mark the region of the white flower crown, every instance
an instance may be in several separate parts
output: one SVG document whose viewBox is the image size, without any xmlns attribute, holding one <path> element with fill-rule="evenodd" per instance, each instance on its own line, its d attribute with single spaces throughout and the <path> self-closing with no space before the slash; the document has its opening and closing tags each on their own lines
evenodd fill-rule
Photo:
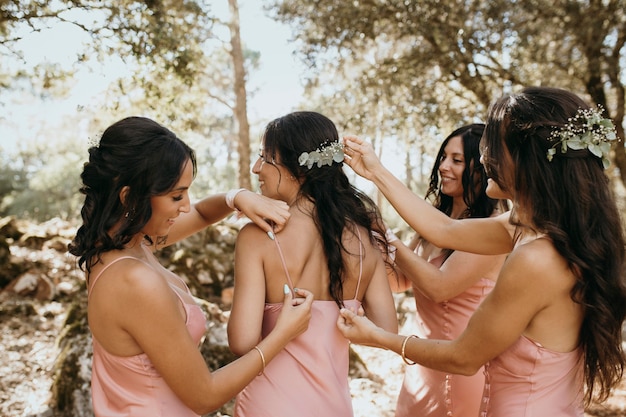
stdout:
<svg viewBox="0 0 626 417">
<path fill-rule="evenodd" d="M 574 117 L 568 119 L 568 123 L 564 126 L 555 130 L 551 133 L 550 140 L 556 143 L 547 151 L 547 159 L 551 162 L 559 145 L 561 153 L 566 153 L 568 149 L 577 150 L 587 149 L 594 155 L 601 159 L 605 170 L 610 164 L 609 156 L 610 148 L 610 142 L 617 139 L 616 131 L 613 122 L 609 119 L 602 117 L 603 107 L 599 104 L 597 108 L 585 109 L 579 109 Z"/>
<path fill-rule="evenodd" d="M 319 169 L 324 165 L 331 166 L 333 162 L 339 163 L 343 161 L 344 159 L 343 143 L 339 141 L 328 141 L 313 152 L 304 152 L 299 156 L 298 161 L 300 166 L 306 165 L 308 169 L 312 168 L 315 163 Z"/>
</svg>

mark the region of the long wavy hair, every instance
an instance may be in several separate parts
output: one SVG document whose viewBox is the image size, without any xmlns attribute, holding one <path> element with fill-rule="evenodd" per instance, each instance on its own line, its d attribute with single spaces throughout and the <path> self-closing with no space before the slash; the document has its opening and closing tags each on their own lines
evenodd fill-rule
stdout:
<svg viewBox="0 0 626 417">
<path fill-rule="evenodd" d="M 70 253 L 78 257 L 78 266 L 89 274 L 93 265 L 99 261 L 103 253 L 117 249 L 122 249 L 141 230 L 152 216 L 151 197 L 168 193 L 179 181 L 186 163 L 192 161 L 194 177 L 196 173 L 196 160 L 194 151 L 169 130 L 150 119 L 142 117 L 128 117 L 113 124 L 105 130 L 97 146 L 89 148 L 89 160 L 85 164 L 81 175 L 82 185 L 80 192 L 86 196 L 81 211 L 82 223 L 68 248 Z M 128 192 L 123 203 L 120 198 L 120 192 L 124 186 L 128 186 Z"/>
<path fill-rule="evenodd" d="M 381 231 L 383 222 L 379 209 L 369 197 L 352 185 L 343 170 L 343 162 L 318 167 L 315 165 L 309 170 L 306 165 L 300 166 L 298 159 L 303 152 L 311 152 L 328 143 L 339 141 L 338 133 L 335 124 L 324 115 L 309 111 L 300 111 L 291 113 L 270 122 L 267 126 L 263 135 L 264 149 L 264 158 L 271 160 L 278 160 L 293 176 L 301 181 L 299 197 L 303 197 L 314 203 L 313 219 L 322 239 L 330 276 L 329 293 L 338 306 L 343 306 L 343 277 L 345 269 L 343 254 L 350 254 L 343 245 L 342 236 L 347 231 L 356 235 L 356 226 L 363 226 L 368 232 L 368 238 L 380 242 L 382 247 L 387 247 L 383 232 L 377 237 L 372 236 L 372 230 Z"/>
<path fill-rule="evenodd" d="M 623 374 L 625 359 L 622 349 L 621 329 L 626 313 L 626 292 L 623 278 L 625 253 L 623 230 L 618 208 L 600 159 L 585 149 L 563 153 L 557 152 L 551 162 L 547 158 L 547 151 L 554 144 L 549 139 L 552 131 L 567 124 L 569 119 L 575 117 L 579 109 L 589 109 L 589 105 L 576 95 L 565 90 L 546 87 L 524 88 L 520 93 L 502 97 L 493 104 L 490 110 L 484 137 L 484 160 L 488 174 L 503 189 L 513 193 L 512 223 L 522 227 L 527 227 L 549 236 L 559 254 L 565 259 L 577 280 L 571 291 L 571 299 L 583 306 L 584 316 L 580 332 L 580 339 L 584 354 L 585 405 L 589 405 L 594 398 L 602 402 L 619 382 Z"/>
<path fill-rule="evenodd" d="M 483 218 L 491 216 L 495 211 L 504 212 L 508 210 L 508 201 L 493 199 L 486 195 L 487 176 L 484 168 L 480 161 L 480 142 L 484 131 L 485 125 L 481 123 L 477 123 L 462 126 L 456 129 L 445 138 L 440 147 L 430 175 L 429 186 L 424 198 L 431 200 L 433 206 L 450 217 L 453 207 L 453 198 L 441 192 L 441 182 L 439 168 L 447 145 L 452 138 L 460 136 L 462 142 L 465 165 L 461 179 L 463 190 L 463 200 L 467 208 L 459 218 Z M 454 251 L 450 249 L 444 249 L 443 253 L 446 260 Z"/>
</svg>

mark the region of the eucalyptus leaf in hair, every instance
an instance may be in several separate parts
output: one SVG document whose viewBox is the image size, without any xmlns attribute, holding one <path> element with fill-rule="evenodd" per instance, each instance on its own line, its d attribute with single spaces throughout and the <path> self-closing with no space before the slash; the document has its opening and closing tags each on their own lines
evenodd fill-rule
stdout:
<svg viewBox="0 0 626 417">
<path fill-rule="evenodd" d="M 310 152 L 303 152 L 298 159 L 300 166 L 306 165 L 308 169 L 312 168 L 314 164 L 316 164 L 319 169 L 324 165 L 331 166 L 333 162 L 339 163 L 343 161 L 344 157 L 343 144 L 338 141 L 329 142 L 327 144 L 323 145 L 314 151 Z"/>
<path fill-rule="evenodd" d="M 603 109 L 599 104 L 597 108 L 583 109 L 579 109 L 574 117 L 568 119 L 568 123 L 562 127 L 555 130 L 551 133 L 550 139 L 555 144 L 547 151 L 547 159 L 551 162 L 558 149 L 563 154 L 567 153 L 568 149 L 575 150 L 582 150 L 586 149 L 601 160 L 605 169 L 610 165 L 609 154 L 611 146 L 611 141 L 617 140 L 617 134 L 613 123 L 610 119 L 602 117 Z"/>
</svg>

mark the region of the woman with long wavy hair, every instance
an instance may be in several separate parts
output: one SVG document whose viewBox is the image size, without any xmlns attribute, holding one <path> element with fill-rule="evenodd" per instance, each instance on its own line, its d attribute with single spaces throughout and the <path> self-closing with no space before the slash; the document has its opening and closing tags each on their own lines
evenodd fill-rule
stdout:
<svg viewBox="0 0 626 417">
<path fill-rule="evenodd" d="M 404 246 L 399 239 L 392 240 L 391 244 L 395 249 L 395 271 L 389 275 L 391 287 L 399 292 L 412 288 L 417 314 L 408 320 L 413 332 L 423 338 L 451 340 L 457 337 L 464 331 L 471 316 L 494 286 L 507 254 L 483 255 L 437 247 L 417 232 L 409 244 Z M 489 198 L 486 192 L 488 175 L 480 161 L 479 144 L 485 128 L 481 122 L 458 127 L 444 139 L 436 156 L 425 198 L 432 201 L 434 207 L 452 219 L 486 218 L 502 214 L 508 210 L 508 201 Z M 395 417 L 421 416 L 426 417 L 472 417 L 477 415 L 481 404 L 484 379 L 482 370 L 470 376 L 452 374 L 418 365 L 406 368 L 395 411 Z"/>
<path fill-rule="evenodd" d="M 388 331 L 397 332 L 397 315 L 379 246 L 386 247 L 384 236 L 372 234 L 374 228 L 379 232 L 382 224 L 380 212 L 372 200 L 352 185 L 343 171 L 343 146 L 334 123 L 327 117 L 317 112 L 299 111 L 278 118 L 268 123 L 262 138 L 262 150 L 252 170 L 258 177 L 262 195 L 286 202 L 290 208 L 290 220 L 272 241 L 265 239 L 263 230 L 252 224 L 243 227 L 238 237 L 235 252 L 235 279 L 233 304 L 228 325 L 229 346 L 237 354 L 243 354 L 262 341 L 274 327 L 277 314 L 284 308 L 280 302 L 283 286 L 306 289 L 313 293 L 312 317 L 307 331 L 292 340 L 265 370 L 237 396 L 234 413 L 235 417 L 316 417 L 320 416 L 351 417 L 353 412 L 348 382 L 349 358 L 349 345 L 335 325 L 341 307 L 364 308 L 375 323 Z"/>
<path fill-rule="evenodd" d="M 439 246 L 488 254 L 511 252 L 504 264 L 494 288 L 471 318 L 467 328 L 458 338 L 450 341 L 419 339 L 413 335 L 401 336 L 387 332 L 373 325 L 366 317 L 344 308 L 337 326 L 355 343 L 368 343 L 393 350 L 406 359 L 442 371 L 470 375 L 485 365 L 486 379 L 481 416 L 527 417 L 536 415 L 582 417 L 585 404 L 606 399 L 623 375 L 625 359 L 622 349 L 621 330 L 626 313 L 626 294 L 623 275 L 624 249 L 623 225 L 605 171 L 611 142 L 617 138 L 612 121 L 602 116 L 602 108 L 592 108 L 576 95 L 566 90 L 546 87 L 527 87 L 519 93 L 501 97 L 490 109 L 482 142 L 482 160 L 490 177 L 487 192 L 490 196 L 510 198 L 513 203 L 512 212 L 494 218 L 457 220 L 450 219 L 410 193 L 378 160 L 368 144 L 356 137 L 346 138 L 348 164 L 359 174 L 372 180 L 413 228 Z M 516 229 L 512 240 L 509 231 L 511 225 Z"/>
</svg>

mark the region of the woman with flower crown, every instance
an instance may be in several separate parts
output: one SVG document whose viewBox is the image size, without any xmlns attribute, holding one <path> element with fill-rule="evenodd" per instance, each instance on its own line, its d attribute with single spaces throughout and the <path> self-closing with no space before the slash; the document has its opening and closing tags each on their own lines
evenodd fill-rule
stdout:
<svg viewBox="0 0 626 417">
<path fill-rule="evenodd" d="M 403 336 L 388 332 L 372 323 L 361 311 L 342 310 L 338 325 L 344 335 L 353 342 L 377 346 L 395 351 L 407 361 L 447 372 L 470 375 L 484 365 L 486 379 L 480 417 L 521 417 L 540 416 L 583 417 L 585 404 L 606 399 L 623 375 L 625 360 L 622 350 L 621 330 L 626 314 L 626 293 L 623 276 L 624 258 L 624 240 L 619 213 L 604 170 L 609 148 L 606 144 L 616 138 L 611 120 L 602 117 L 600 109 L 593 109 L 573 93 L 556 88 L 530 87 L 496 101 L 490 110 L 483 142 L 483 162 L 490 177 L 487 192 L 493 198 L 508 197 L 514 202 L 512 211 L 496 218 L 453 220 L 413 194 L 379 162 L 370 145 L 355 137 L 345 137 L 347 162 L 359 174 L 373 181 L 407 222 L 419 233 L 439 246 L 488 254 L 511 252 L 502 268 L 495 286 L 471 318 L 467 328 L 458 338 L 450 341 L 421 339 L 413 335 Z M 508 230 L 509 225 L 516 227 L 513 240 Z"/>
<path fill-rule="evenodd" d="M 264 196 L 286 201 L 290 208 L 290 220 L 271 242 L 262 229 L 252 224 L 244 226 L 238 236 L 235 252 L 235 280 L 233 304 L 228 324 L 229 345 L 234 353 L 243 354 L 263 340 L 275 325 L 276 316 L 281 311 L 282 287 L 306 289 L 314 294 L 311 320 L 307 331 L 290 342 L 272 362 L 237 396 L 234 413 L 235 417 L 317 417 L 321 416 L 348 417 L 353 415 L 348 379 L 349 361 L 349 344 L 336 327 L 340 308 L 363 309 L 377 325 L 391 333 L 397 333 L 397 316 L 386 273 L 386 267 L 379 248 L 387 245 L 383 232 L 374 235 L 372 228 L 383 230 L 380 212 L 371 199 L 351 185 L 343 170 L 343 146 L 333 121 L 316 112 L 293 112 L 270 122 L 263 133 L 261 153 L 252 170 L 258 177 L 261 191 Z"/>
</svg>

